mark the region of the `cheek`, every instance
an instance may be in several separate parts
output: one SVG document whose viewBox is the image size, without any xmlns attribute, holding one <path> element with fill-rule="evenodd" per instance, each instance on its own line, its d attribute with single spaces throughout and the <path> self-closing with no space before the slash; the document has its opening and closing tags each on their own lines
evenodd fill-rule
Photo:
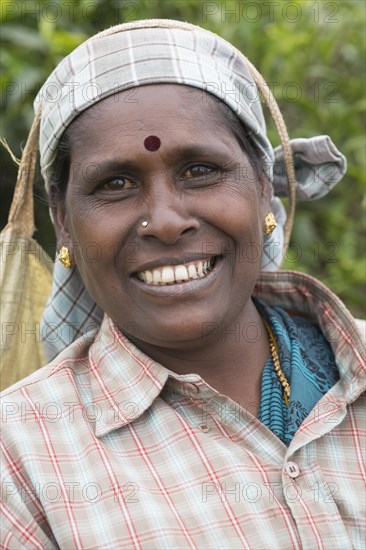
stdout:
<svg viewBox="0 0 366 550">
<path fill-rule="evenodd" d="M 70 232 L 75 262 L 84 281 L 89 281 L 92 285 L 92 279 L 106 278 L 106 272 L 113 273 L 113 266 L 116 262 L 120 248 L 120 244 L 123 239 L 127 229 L 121 223 L 121 216 L 110 215 L 106 209 L 90 207 L 86 204 L 87 200 L 82 204 L 75 201 L 75 205 L 71 210 L 69 217 L 70 221 Z"/>
<path fill-rule="evenodd" d="M 251 188 L 243 186 L 243 188 L 230 191 L 216 203 L 220 205 L 219 210 L 225 222 L 220 225 L 221 229 L 227 233 L 232 241 L 232 253 L 228 255 L 232 264 L 232 269 L 241 274 L 240 285 L 248 279 L 251 272 L 255 276 L 259 268 L 263 250 L 263 237 L 260 192 L 259 194 L 253 186 Z"/>
<path fill-rule="evenodd" d="M 76 219 L 72 229 L 73 255 L 77 269 L 88 292 L 97 304 L 104 310 L 113 311 L 113 305 L 116 299 L 117 292 L 120 292 L 120 283 L 118 270 L 116 268 L 118 260 L 119 248 L 118 244 L 119 242 L 120 232 L 110 226 L 108 218 L 103 218 L 103 220 L 97 220 L 78 222 Z"/>
<path fill-rule="evenodd" d="M 259 238 L 260 234 L 260 227 L 261 211 L 258 194 L 253 186 L 240 186 L 236 185 L 228 185 L 224 193 L 213 194 L 211 198 L 212 211 L 214 211 L 217 226 L 230 235 L 238 242 L 248 239 Z"/>
</svg>

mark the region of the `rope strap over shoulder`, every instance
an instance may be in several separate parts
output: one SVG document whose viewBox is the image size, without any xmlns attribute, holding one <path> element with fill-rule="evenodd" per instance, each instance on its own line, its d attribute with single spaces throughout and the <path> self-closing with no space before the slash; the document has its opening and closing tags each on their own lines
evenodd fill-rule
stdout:
<svg viewBox="0 0 366 550">
<path fill-rule="evenodd" d="M 18 173 L 11 206 L 5 231 L 11 230 L 26 237 L 32 237 L 35 229 L 34 216 L 33 193 L 33 187 L 36 165 L 41 115 L 41 109 L 39 109 L 34 119 L 19 165 Z M 3 141 L 2 143 L 12 156 L 13 160 L 18 161 Z"/>
<path fill-rule="evenodd" d="M 283 252 L 283 256 L 285 255 L 291 236 L 295 213 L 296 203 L 296 179 L 292 152 L 289 138 L 285 122 L 277 102 L 272 93 L 269 87 L 262 76 L 252 63 L 244 56 L 249 67 L 252 75 L 259 89 L 262 93 L 271 114 L 281 141 L 288 183 L 288 190 L 289 206 L 287 214 L 287 219 L 284 228 L 284 237 L 285 239 Z"/>
</svg>

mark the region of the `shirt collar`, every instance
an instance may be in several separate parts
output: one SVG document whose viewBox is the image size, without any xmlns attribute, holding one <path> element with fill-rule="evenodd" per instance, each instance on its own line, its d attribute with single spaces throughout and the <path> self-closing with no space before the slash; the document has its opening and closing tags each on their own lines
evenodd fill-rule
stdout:
<svg viewBox="0 0 366 550">
<path fill-rule="evenodd" d="M 332 349 L 340 375 L 339 397 L 346 404 L 353 402 L 366 388 L 366 361 L 365 346 L 354 318 L 342 302 L 333 292 L 320 282 L 311 276 L 292 271 L 280 271 L 272 273 L 262 272 L 256 284 L 254 294 L 270 306 L 280 306 L 291 314 L 299 314 L 318 324 Z"/>
<path fill-rule="evenodd" d="M 162 390 L 169 375 L 169 371 L 146 355 L 121 333 L 111 319 L 105 314 L 99 334 L 89 350 L 89 364 L 92 396 L 94 408 L 97 413 L 95 430 L 96 436 L 102 436 L 135 420 L 148 409 Z"/>
<path fill-rule="evenodd" d="M 178 375 L 156 362 L 141 351 L 121 333 L 111 319 L 106 315 L 103 321 L 100 332 L 89 350 L 89 365 L 93 403 L 96 411 L 95 433 L 97 437 L 102 436 L 135 420 L 149 408 L 161 392 L 170 376 L 180 383 L 203 382 L 197 374 Z M 253 294 L 269 305 L 282 307 L 290 313 L 297 313 L 317 322 L 332 348 L 339 369 L 342 399 L 349 403 L 355 400 L 365 388 L 365 358 L 363 344 L 353 317 L 336 295 L 314 278 L 300 273 L 288 271 L 261 272 Z"/>
</svg>

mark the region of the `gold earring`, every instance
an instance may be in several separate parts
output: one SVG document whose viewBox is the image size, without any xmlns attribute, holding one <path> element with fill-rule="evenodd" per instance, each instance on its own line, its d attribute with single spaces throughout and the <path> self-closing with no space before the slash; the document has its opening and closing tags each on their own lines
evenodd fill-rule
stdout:
<svg viewBox="0 0 366 550">
<path fill-rule="evenodd" d="M 59 252 L 58 257 L 58 258 L 62 264 L 66 269 L 71 269 L 72 265 L 72 262 L 70 253 L 67 247 L 66 246 L 62 246 Z"/>
<path fill-rule="evenodd" d="M 269 212 L 265 218 L 264 223 L 264 231 L 267 236 L 271 235 L 274 230 L 277 226 L 277 223 L 273 213 Z"/>
</svg>

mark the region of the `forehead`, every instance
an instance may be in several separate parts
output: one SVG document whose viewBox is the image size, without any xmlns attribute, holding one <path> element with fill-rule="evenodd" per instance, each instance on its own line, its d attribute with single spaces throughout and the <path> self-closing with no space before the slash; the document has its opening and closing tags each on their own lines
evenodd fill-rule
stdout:
<svg viewBox="0 0 366 550">
<path fill-rule="evenodd" d="M 102 138 L 110 135 L 129 137 L 140 132 L 148 132 L 145 137 L 151 134 L 159 137 L 159 132 L 173 132 L 182 135 L 197 132 L 209 135 L 219 135 L 225 130 L 230 132 L 230 125 L 225 115 L 229 109 L 215 97 L 202 90 L 187 86 L 171 84 L 160 84 L 143 86 L 119 92 L 100 101 L 83 112 L 69 127 L 69 133 L 71 140 L 71 145 L 75 145 L 79 140 L 83 141 L 98 138 Z"/>
</svg>

